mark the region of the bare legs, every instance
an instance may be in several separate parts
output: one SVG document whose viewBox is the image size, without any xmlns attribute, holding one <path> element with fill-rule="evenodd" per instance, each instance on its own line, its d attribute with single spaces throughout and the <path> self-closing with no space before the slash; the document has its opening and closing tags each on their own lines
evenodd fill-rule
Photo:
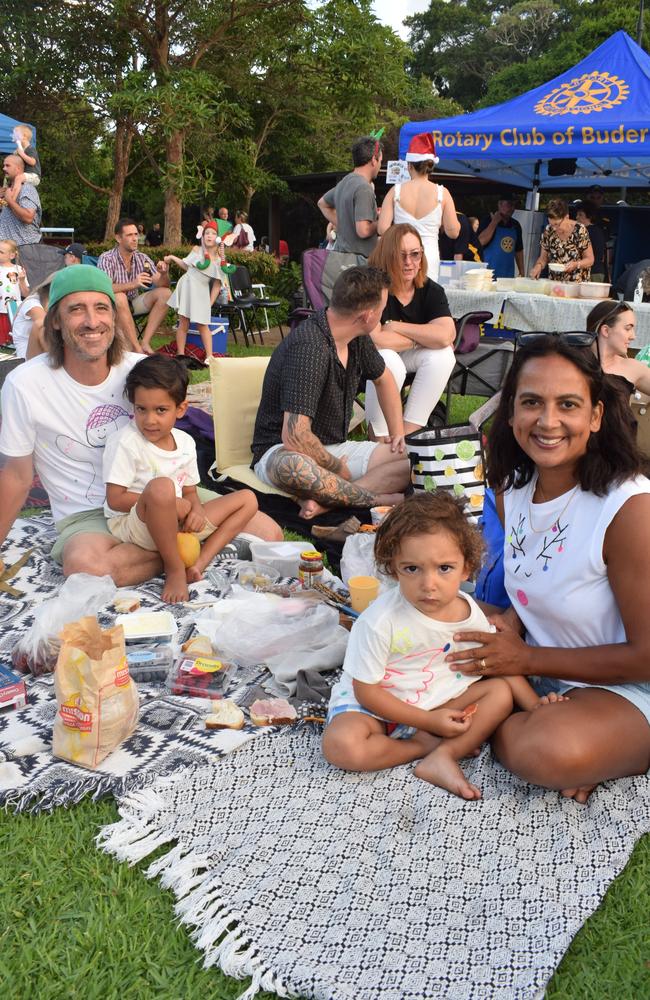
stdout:
<svg viewBox="0 0 650 1000">
<path fill-rule="evenodd" d="M 129 543 L 120 542 L 110 534 L 80 533 L 70 538 L 65 546 L 63 554 L 63 572 L 66 577 L 74 573 L 86 573 L 92 575 L 110 575 L 117 586 L 133 586 L 146 581 L 160 573 L 162 564 L 159 554 Z"/>
<path fill-rule="evenodd" d="M 300 505 L 302 518 L 310 519 L 332 507 L 370 507 L 380 504 L 392 505 L 400 501 L 409 479 L 409 461 L 402 455 L 391 451 L 389 445 L 378 445 L 371 457 L 367 472 L 358 480 L 351 482 L 320 466 L 308 456 L 281 448 L 271 456 L 267 470 L 269 478 L 275 485 L 303 501 Z"/>
<path fill-rule="evenodd" d="M 203 571 L 215 555 L 242 530 L 244 530 L 257 510 L 257 501 L 254 493 L 249 490 L 239 490 L 209 502 L 204 507 L 207 517 L 216 529 L 203 543 L 200 555 L 195 564 L 187 570 L 186 577 L 188 583 L 201 580 Z"/>
<path fill-rule="evenodd" d="M 157 287 L 146 293 L 145 304 L 149 310 L 147 323 L 144 330 L 141 344 L 142 350 L 146 353 L 152 353 L 151 340 L 165 318 L 168 310 L 167 303 L 171 294 L 170 288 L 166 286 Z"/>
<path fill-rule="evenodd" d="M 650 726 L 641 712 L 622 696 L 599 688 L 575 688 L 570 691 L 569 700 L 540 706 L 533 711 L 516 713 L 500 725 L 492 740 L 494 752 L 504 766 L 528 782 L 557 790 L 583 804 L 597 784 L 608 779 L 645 773 L 650 765 Z"/>
<path fill-rule="evenodd" d="M 189 317 L 181 316 L 179 314 L 176 332 L 176 344 L 177 356 L 180 357 L 184 356 L 187 338 L 190 322 Z"/>
<path fill-rule="evenodd" d="M 144 353 L 138 340 L 137 330 L 133 318 L 126 293 L 122 292 L 115 292 L 115 298 L 116 312 L 119 326 L 129 342 L 127 346 L 136 353 Z"/>
</svg>

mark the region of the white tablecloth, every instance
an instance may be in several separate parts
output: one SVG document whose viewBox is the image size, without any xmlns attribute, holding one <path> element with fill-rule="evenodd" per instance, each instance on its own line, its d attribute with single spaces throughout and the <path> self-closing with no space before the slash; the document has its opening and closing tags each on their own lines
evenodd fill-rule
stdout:
<svg viewBox="0 0 650 1000">
<path fill-rule="evenodd" d="M 543 295 L 528 294 L 517 292 L 484 292 L 476 293 L 463 290 L 445 289 L 453 316 L 457 318 L 471 311 L 492 311 L 496 320 L 501 310 L 503 314 L 503 322 L 506 329 L 529 331 L 585 330 L 587 316 L 599 300 L 592 299 L 564 299 Z M 650 343 L 650 302 L 633 306 L 636 317 L 636 337 L 632 347 L 637 350 Z"/>
</svg>

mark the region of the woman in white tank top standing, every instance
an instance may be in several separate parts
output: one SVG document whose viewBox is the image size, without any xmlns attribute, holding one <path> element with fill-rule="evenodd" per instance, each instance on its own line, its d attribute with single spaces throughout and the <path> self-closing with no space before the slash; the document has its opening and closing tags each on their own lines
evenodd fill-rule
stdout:
<svg viewBox="0 0 650 1000">
<path fill-rule="evenodd" d="M 497 494 L 497 507 L 505 528 L 504 560 L 506 588 L 512 607 L 494 619 L 497 633 L 467 633 L 462 637 L 480 642 L 462 671 L 487 677 L 520 673 L 540 682 L 539 693 L 568 694 L 568 699 L 510 716 L 492 738 L 496 755 L 508 769 L 531 783 L 557 790 L 583 804 L 600 781 L 645 773 L 650 765 L 650 484 L 644 473 L 648 463 L 639 450 L 625 410 L 627 402 L 603 371 L 591 349 L 595 333 L 575 332 L 557 334 L 521 334 L 488 439 L 488 477 Z M 450 662 L 468 654 L 450 654 Z"/>
<path fill-rule="evenodd" d="M 452 197 L 444 187 L 429 181 L 429 176 L 439 159 L 436 155 L 432 133 L 423 133 L 412 138 L 406 157 L 411 181 L 393 186 L 384 199 L 379 216 L 377 231 L 381 237 L 392 224 L 409 223 L 418 231 L 422 240 L 428 265 L 428 278 L 437 282 L 439 271 L 439 256 L 438 237 L 441 225 L 449 239 L 456 239 L 461 231 Z"/>
</svg>

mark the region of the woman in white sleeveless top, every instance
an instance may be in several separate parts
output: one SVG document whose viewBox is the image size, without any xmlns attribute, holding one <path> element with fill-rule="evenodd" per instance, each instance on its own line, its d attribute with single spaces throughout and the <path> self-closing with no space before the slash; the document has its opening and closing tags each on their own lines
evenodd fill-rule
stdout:
<svg viewBox="0 0 650 1000">
<path fill-rule="evenodd" d="M 441 225 L 449 238 L 456 239 L 461 231 L 452 196 L 443 186 L 429 181 L 429 175 L 438 161 L 432 135 L 425 132 L 412 140 L 406 158 L 411 180 L 403 184 L 396 184 L 385 197 L 380 211 L 377 230 L 381 237 L 392 224 L 409 223 L 420 233 L 428 264 L 427 277 L 437 282 L 439 271 L 439 251 L 438 238 Z"/>
<path fill-rule="evenodd" d="M 520 674 L 539 679 L 541 693 L 568 694 L 568 700 L 546 704 L 531 713 L 519 712 L 507 719 L 496 732 L 492 746 L 503 764 L 526 781 L 553 789 L 584 804 L 596 785 L 608 779 L 646 773 L 650 764 L 650 481 L 643 475 L 648 464 L 638 449 L 625 409 L 627 402 L 604 374 L 591 348 L 594 334 L 522 335 L 516 352 L 489 435 L 488 470 L 505 528 L 505 583 L 512 607 L 494 619 L 498 633 L 467 633 L 464 637 L 482 644 L 470 653 L 449 655 L 449 661 L 470 655 L 464 671 L 489 676 Z"/>
</svg>

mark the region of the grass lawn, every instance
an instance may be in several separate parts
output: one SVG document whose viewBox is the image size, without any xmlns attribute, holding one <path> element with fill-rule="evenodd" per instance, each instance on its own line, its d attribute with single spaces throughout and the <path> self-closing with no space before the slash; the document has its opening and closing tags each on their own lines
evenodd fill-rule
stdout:
<svg viewBox="0 0 650 1000">
<path fill-rule="evenodd" d="M 184 929 L 176 927 L 172 896 L 144 878 L 142 871 L 151 858 L 131 869 L 94 849 L 94 838 L 99 828 L 119 818 L 113 801 L 85 802 L 68 811 L 60 809 L 48 816 L 16 816 L 0 811 L 0 854 L 3 864 L 0 886 L 0 997 L 4 1000 L 161 1000 L 229 1000 L 238 996 L 245 987 L 214 970 L 205 970 Z M 570 948 L 547 993 L 548 1000 L 635 1000 L 650 996 L 650 894 L 650 838 L 646 837 L 637 847 L 629 866 L 609 891 L 602 907 L 588 922 Z M 482 401 L 472 397 L 455 401 L 451 419 L 459 423 Z M 193 373 L 193 382 L 207 377 L 207 373 Z M 270 348 L 258 348 L 255 353 L 270 353 Z"/>
</svg>

